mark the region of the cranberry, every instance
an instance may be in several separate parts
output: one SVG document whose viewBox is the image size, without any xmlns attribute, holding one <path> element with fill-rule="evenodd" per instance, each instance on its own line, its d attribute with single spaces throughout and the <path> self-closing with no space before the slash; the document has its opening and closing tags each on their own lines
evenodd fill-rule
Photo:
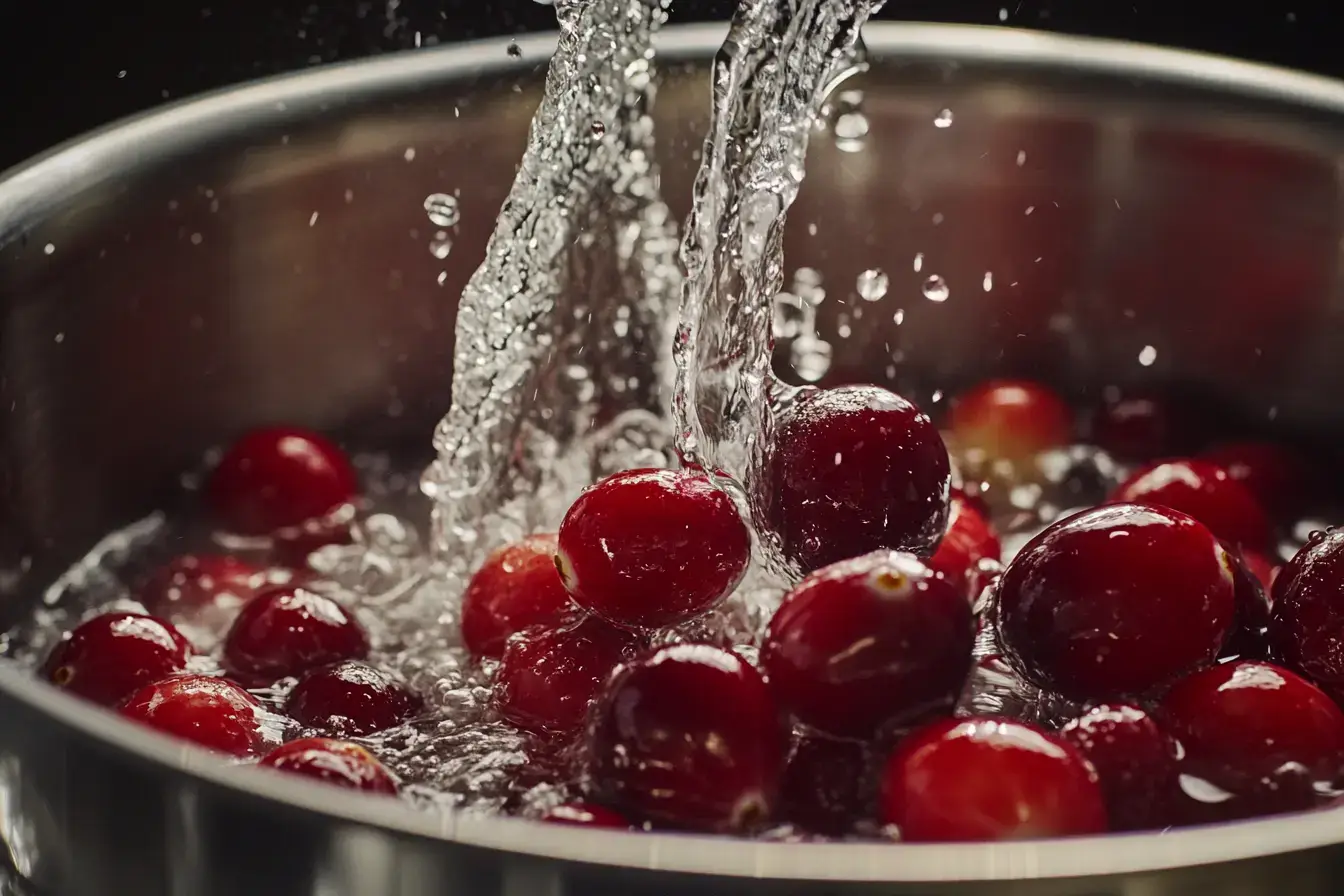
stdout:
<svg viewBox="0 0 1344 896">
<path fill-rule="evenodd" d="M 224 642 L 224 662 L 229 671 L 248 684 L 267 684 L 281 678 L 297 675 L 309 669 L 348 659 L 359 659 L 368 655 L 369 643 L 364 629 L 340 604 L 303 586 L 290 585 L 271 589 L 258 596 L 241 610 L 230 629 Z"/>
<path fill-rule="evenodd" d="M 876 386 L 849 386 L 811 393 L 800 400 L 779 424 L 764 472 L 769 491 L 768 519 L 786 556 L 805 572 L 879 549 L 903 550 L 929 557 L 946 528 L 951 470 L 947 451 L 934 424 L 909 401 Z"/>
<path fill-rule="evenodd" d="M 400 725 L 420 708 L 421 702 L 404 684 L 382 671 L 361 662 L 347 661 L 306 672 L 286 698 L 285 712 L 302 725 L 342 737 L 362 736 Z"/>
<path fill-rule="evenodd" d="M 1126 461 L 1147 461 L 1167 450 L 1172 440 L 1172 427 L 1167 406 L 1163 401 L 1149 396 L 1109 395 L 1096 410 L 1091 422 L 1092 442 L 1115 458 Z"/>
<path fill-rule="evenodd" d="M 569 509 L 559 529 L 556 565 L 566 589 L 580 606 L 619 625 L 654 628 L 667 626 L 695 617 L 715 606 L 736 587 L 746 570 L 750 557 L 751 537 L 729 495 L 715 487 L 706 476 L 694 472 L 645 469 L 616 473 L 584 491 Z"/>
<path fill-rule="evenodd" d="M 354 534 L 352 526 L 352 513 L 336 513 L 310 520 L 301 524 L 278 530 L 274 533 L 272 553 L 275 562 L 283 566 L 301 569 L 306 568 L 311 554 L 325 547 L 335 545 L 350 545 L 354 543 Z"/>
<path fill-rule="evenodd" d="M 1090 509 L 1055 523 L 1027 543 L 1008 566 L 998 584 L 998 628 L 1005 655 L 1019 673 L 1040 686 L 1078 700 L 1099 700 L 1151 691 L 1215 659 L 1235 619 L 1234 579 L 1229 554 L 1201 522 L 1170 508 L 1118 504 Z"/>
<path fill-rule="evenodd" d="M 1075 747 L 1097 770 L 1106 803 L 1111 827 L 1115 830 L 1137 830 L 1165 826 L 1177 785 L 1176 744 L 1148 713 L 1134 705 L 1100 705 L 1066 724 L 1060 731 L 1060 737 Z"/>
<path fill-rule="evenodd" d="M 167 678 L 144 687 L 130 695 L 120 709 L 124 715 L 157 730 L 192 742 L 212 750 L 237 756 L 248 756 L 269 748 L 274 740 L 274 733 L 266 723 L 264 711 L 258 700 L 237 684 L 223 679 L 199 675 L 186 675 Z"/>
<path fill-rule="evenodd" d="M 1208 461 L 1189 459 L 1161 461 L 1138 470 L 1116 488 L 1109 499 L 1114 502 L 1166 506 L 1190 515 L 1202 522 L 1219 537 L 1237 545 L 1260 549 L 1271 542 L 1272 532 L 1269 522 L 1254 495 L 1219 466 Z"/>
<path fill-rule="evenodd" d="M 247 602 L 268 583 L 265 569 L 230 555 L 206 554 L 186 554 L 177 557 L 160 567 L 147 577 L 137 590 L 137 596 L 144 605 L 159 613 L 179 609 L 192 609 L 215 604 L 227 607 L 235 607 Z"/>
<path fill-rule="evenodd" d="M 868 746 L 862 742 L 810 736 L 799 739 L 795 744 L 784 769 L 781 787 L 779 814 L 781 818 L 810 833 L 829 836 L 842 836 L 852 831 L 857 821 L 873 817 L 875 813 L 868 800 L 870 780 L 873 774 L 872 759 Z"/>
<path fill-rule="evenodd" d="M 352 743 L 324 738 L 305 738 L 289 742 L 273 750 L 260 760 L 260 766 L 303 776 L 350 789 L 366 792 L 393 795 L 398 792 L 397 782 L 383 765 L 365 748 Z"/>
<path fill-rule="evenodd" d="M 1239 554 L 1247 569 L 1261 586 L 1267 595 L 1269 594 L 1280 567 L 1268 556 L 1260 552 L 1249 549 L 1241 549 Z"/>
<path fill-rule="evenodd" d="M 565 628 L 547 630 L 537 629 L 525 631 L 509 641 L 499 665 L 494 683 L 493 703 L 500 716 L 520 728 L 538 734 L 565 735 L 575 733 L 582 727 L 589 705 L 616 666 L 632 658 L 644 645 L 641 637 L 596 618 L 589 617 Z"/>
<path fill-rule="evenodd" d="M 1056 393 L 1042 384 L 1025 380 L 991 380 L 957 396 L 951 404 L 950 424 L 954 439 L 961 450 L 981 450 L 989 458 L 1001 458 L 1016 462 L 1028 460 L 1040 452 L 1067 444 L 1072 438 L 1073 412 Z"/>
<path fill-rule="evenodd" d="M 559 805 L 548 811 L 541 819 L 544 822 L 569 826 L 621 829 L 628 829 L 630 826 L 628 821 L 618 813 L 600 806 L 580 802 Z"/>
<path fill-rule="evenodd" d="M 747 829 L 767 816 L 775 803 L 785 758 L 786 735 L 766 684 L 752 666 L 733 653 L 701 644 L 676 644 L 619 669 L 591 715 L 586 742 L 590 776 L 603 802 L 634 817 L 686 828 L 725 831 Z"/>
<path fill-rule="evenodd" d="M 106 613 L 83 622 L 53 648 L 46 661 L 43 674 L 52 683 L 76 695 L 105 706 L 115 706 L 133 692 L 146 685 L 184 670 L 193 652 L 190 643 L 169 623 L 156 617 L 132 613 Z"/>
<path fill-rule="evenodd" d="M 1264 660 L 1269 654 L 1268 631 L 1270 620 L 1270 602 L 1261 576 L 1269 565 L 1268 560 L 1258 553 L 1240 550 L 1224 543 L 1232 563 L 1236 609 L 1236 624 L 1223 649 L 1222 655 Z"/>
<path fill-rule="evenodd" d="M 950 503 L 950 513 L 947 531 L 928 564 L 930 568 L 964 589 L 969 599 L 975 601 L 988 583 L 989 577 L 985 573 L 980 562 L 986 560 L 998 561 L 1001 556 L 1001 542 L 985 513 L 958 491 L 954 491 Z"/>
<path fill-rule="evenodd" d="M 1193 674 L 1174 684 L 1159 706 L 1160 718 L 1185 749 L 1181 772 L 1207 782 L 1232 797 L 1207 808 L 1201 820 L 1222 819 L 1307 808 L 1320 801 L 1310 784 L 1313 773 L 1332 774 L 1344 747 L 1344 713 L 1324 692 L 1286 669 L 1256 661 L 1231 661 Z"/>
<path fill-rule="evenodd" d="M 207 498 L 216 517 L 229 531 L 246 535 L 266 535 L 322 517 L 355 500 L 358 492 L 358 478 L 346 455 L 337 446 L 320 435 L 299 428 L 273 427 L 254 430 L 244 435 L 226 451 L 207 482 Z"/>
<path fill-rule="evenodd" d="M 761 665 L 777 702 L 803 723 L 831 734 L 866 737 L 888 724 L 910 723 L 951 708 L 960 692 L 971 663 L 974 634 L 973 614 L 963 591 L 909 554 L 880 551 L 817 570 L 787 595 L 769 625 L 761 650 Z"/>
<path fill-rule="evenodd" d="M 937 721 L 903 739 L 887 762 L 882 783 L 883 822 L 897 826 L 902 840 L 912 842 L 981 841 L 1094 834 L 1106 831 L 1107 821 L 1103 796 L 1095 770 L 1072 745 L 1029 724 L 1008 720 L 972 719 Z"/>
<path fill-rule="evenodd" d="M 499 658 L 509 637 L 531 626 L 555 626 L 573 606 L 556 569 L 557 536 L 551 534 L 542 534 L 496 549 L 472 577 L 463 595 L 461 613 L 461 629 L 464 644 L 475 656 Z"/>
<path fill-rule="evenodd" d="M 1304 463 L 1294 452 L 1278 444 L 1263 442 L 1237 442 L 1216 447 L 1202 453 L 1201 457 L 1224 468 L 1230 477 L 1245 486 L 1259 501 L 1262 506 L 1282 518 L 1290 517 L 1301 505 L 1306 487 Z"/>
<path fill-rule="evenodd" d="M 1278 661 L 1308 678 L 1338 699 L 1344 699 L 1344 530 L 1314 534 L 1305 546 L 1281 568 L 1273 583 L 1271 616 L 1268 632 L 1271 650 Z"/>
</svg>

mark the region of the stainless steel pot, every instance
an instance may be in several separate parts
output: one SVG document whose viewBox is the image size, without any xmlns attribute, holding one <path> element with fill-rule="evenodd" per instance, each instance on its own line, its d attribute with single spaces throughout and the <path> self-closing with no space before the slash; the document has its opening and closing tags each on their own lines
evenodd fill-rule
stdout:
<svg viewBox="0 0 1344 896">
<path fill-rule="evenodd" d="M 0 558 L 4 614 L 11 620 L 38 599 L 45 582 L 103 533 L 154 506 L 203 448 L 258 420 L 294 420 L 421 452 L 448 395 L 454 299 L 477 260 L 520 153 L 550 38 L 527 38 L 517 59 L 499 42 L 450 47 L 297 74 L 211 95 L 108 128 L 9 173 L 0 184 Z M 899 376 L 929 391 L 1002 369 L 1029 370 L 1080 393 L 1114 382 L 1180 383 L 1225 412 L 1287 432 L 1335 433 L 1344 415 L 1340 267 L 1344 85 L 1239 63 L 1142 47 L 1003 31 L 886 24 L 867 30 L 877 65 L 862 81 L 869 128 L 862 150 L 819 136 L 787 240 L 791 264 L 820 268 L 838 308 L 858 271 L 882 266 L 892 286 L 837 345 L 837 365 L 881 370 L 900 352 Z M 130 726 L 6 667 L 0 669 L 0 828 L 11 865 L 36 892 L 59 894 L 561 896 L 992 893 L 1073 896 L 1333 894 L 1344 888 L 1344 814 L 1329 812 L 1166 834 L 979 846 L 785 845 L 685 836 L 596 833 L 510 820 L 430 815 L 297 781 L 272 781 Z M 683 214 L 708 98 L 703 66 L 722 37 L 719 27 L 672 29 L 662 41 L 667 79 L 658 110 L 665 194 Z M 448 258 L 434 258 L 424 196 L 459 190 L 464 217 Z M 952 295 L 940 304 L 921 298 L 920 282 L 932 273 L 945 277 Z M 952 127 L 934 127 L 941 109 L 953 110 Z"/>
</svg>

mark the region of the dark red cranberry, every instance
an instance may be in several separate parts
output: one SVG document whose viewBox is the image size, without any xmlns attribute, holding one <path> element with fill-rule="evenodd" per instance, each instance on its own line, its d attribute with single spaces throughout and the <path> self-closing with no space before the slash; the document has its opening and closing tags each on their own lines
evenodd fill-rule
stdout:
<svg viewBox="0 0 1344 896">
<path fill-rule="evenodd" d="M 1315 534 L 1297 554 L 1281 568 L 1273 583 L 1271 615 L 1268 636 L 1272 652 L 1277 661 L 1307 677 L 1337 699 L 1344 699 L 1344 530 Z"/>
<path fill-rule="evenodd" d="M 1168 451 L 1173 439 L 1173 431 L 1167 403 L 1151 396 L 1115 394 L 1106 396 L 1093 414 L 1091 421 L 1091 442 L 1115 458 L 1124 461 L 1148 461 Z"/>
<path fill-rule="evenodd" d="M 315 779 L 338 786 L 364 792 L 393 795 L 398 792 L 397 782 L 383 765 L 366 748 L 352 743 L 324 738 L 305 738 L 289 742 L 275 749 L 260 760 L 260 766 Z"/>
<path fill-rule="evenodd" d="M 105 706 L 115 706 L 139 688 L 184 670 L 193 651 L 188 641 L 170 623 L 155 617 L 131 613 L 106 613 L 83 622 L 53 648 L 46 661 L 43 674 L 49 681 L 71 693 Z"/>
<path fill-rule="evenodd" d="M 206 497 L 217 519 L 228 531 L 245 535 L 267 535 L 327 515 L 356 499 L 359 487 L 357 475 L 342 450 L 319 434 L 288 426 L 256 429 L 239 438 L 225 453 L 209 478 Z"/>
<path fill-rule="evenodd" d="M 285 706 L 286 713 L 304 726 L 342 737 L 362 736 L 397 726 L 412 716 L 421 707 L 421 701 L 401 682 L 384 672 L 361 662 L 348 661 L 307 671 L 288 695 Z"/>
<path fill-rule="evenodd" d="M 365 658 L 369 649 L 368 638 L 362 626 L 337 602 L 303 586 L 282 586 L 263 592 L 241 610 L 230 629 L 224 642 L 224 662 L 229 671 L 248 684 L 267 684 L 281 678 L 298 675 L 310 669 L 344 660 Z"/>
<path fill-rule="evenodd" d="M 580 606 L 619 625 L 656 628 L 688 620 L 712 608 L 732 591 L 745 573 L 750 557 L 750 535 L 730 497 L 703 475 L 694 472 L 645 469 L 620 472 L 586 489 L 569 509 L 559 529 L 556 561 L 564 586 Z"/>
<path fill-rule="evenodd" d="M 539 534 L 493 551 L 472 577 L 463 595 L 461 614 L 461 630 L 464 643 L 474 656 L 498 658 L 502 654 L 508 638 L 524 629 L 536 626 L 555 627 L 574 607 L 556 569 L 557 536 L 550 534 Z"/>
<path fill-rule="evenodd" d="M 1261 549 L 1270 544 L 1272 537 L 1271 525 L 1254 495 L 1218 465 L 1203 460 L 1187 459 L 1160 461 L 1138 470 L 1116 488 L 1109 499 L 1113 502 L 1164 506 L 1186 513 L 1203 523 L 1220 538 L 1239 546 Z"/>
<path fill-rule="evenodd" d="M 1239 554 L 1247 569 L 1261 586 L 1266 594 L 1269 595 L 1280 567 L 1268 556 L 1258 551 L 1247 549 L 1241 549 Z"/>
<path fill-rule="evenodd" d="M 777 703 L 804 724 L 836 735 L 865 737 L 888 725 L 914 722 L 951 708 L 960 693 L 971 663 L 975 623 L 963 590 L 930 570 L 911 554 L 880 551 L 825 567 L 809 575 L 787 595 L 769 625 L 761 650 L 761 665 Z"/>
<path fill-rule="evenodd" d="M 972 719 L 937 721 L 903 739 L 886 764 L 882 784 L 883 822 L 897 826 L 903 842 L 985 841 L 1095 834 L 1106 831 L 1107 821 L 1103 795 L 1095 770 L 1072 745 L 1029 724 L 1008 720 Z"/>
<path fill-rule="evenodd" d="M 628 821 L 618 813 L 606 808 L 592 804 L 579 802 L 559 805 L 548 811 L 541 819 L 544 822 L 569 826 L 621 829 L 628 829 L 630 826 Z"/>
<path fill-rule="evenodd" d="M 272 557 L 277 564 L 298 569 L 307 568 L 310 555 L 323 548 L 335 545 L 349 545 L 354 543 L 353 513 L 338 511 L 326 516 L 309 520 L 301 524 L 278 530 L 273 535 Z"/>
<path fill-rule="evenodd" d="M 827 836 L 842 836 L 854 830 L 856 822 L 873 818 L 876 813 L 869 800 L 873 775 L 873 760 L 868 744 L 856 741 L 809 736 L 797 740 L 789 756 L 783 775 L 778 813 L 779 818 L 809 833 Z"/>
<path fill-rule="evenodd" d="M 1264 442 L 1237 442 L 1216 447 L 1202 453 L 1201 457 L 1224 468 L 1230 477 L 1245 486 L 1258 500 L 1263 507 L 1283 519 L 1287 519 L 1301 507 L 1306 485 L 1305 463 L 1297 454 L 1282 445 Z"/>
<path fill-rule="evenodd" d="M 1266 588 L 1256 571 L 1268 565 L 1267 559 L 1255 552 L 1239 550 L 1228 544 L 1224 544 L 1232 563 L 1236 609 L 1236 623 L 1225 645 L 1221 655 L 1225 657 L 1235 656 L 1247 659 L 1265 659 L 1269 655 L 1268 632 L 1271 608 Z"/>
<path fill-rule="evenodd" d="M 1177 749 L 1173 740 L 1148 713 L 1136 706 L 1118 704 L 1098 706 L 1066 724 L 1058 735 L 1078 750 L 1097 771 L 1107 807 L 1112 830 L 1141 830 L 1166 826 L 1177 787 Z"/>
<path fill-rule="evenodd" d="M 1201 820 L 1225 819 L 1307 808 L 1323 801 L 1311 786 L 1314 774 L 1332 775 L 1344 750 L 1344 713 L 1323 691 L 1286 669 L 1256 661 L 1230 661 L 1193 674 L 1176 683 L 1159 704 L 1160 719 L 1184 749 L 1181 773 L 1202 780 L 1228 796 L 1206 807 Z"/>
<path fill-rule="evenodd" d="M 1007 657 L 1020 674 L 1042 687 L 1079 700 L 1103 700 L 1151 691 L 1215 659 L 1235 620 L 1234 578 L 1228 553 L 1205 526 L 1186 514 L 1167 508 L 1120 504 L 1093 508 L 1053 524 L 1026 544 L 1006 569 L 997 586 L 999 637 Z"/>
<path fill-rule="evenodd" d="M 948 530 L 928 563 L 929 567 L 960 587 L 972 602 L 978 598 L 990 579 L 984 572 L 981 562 L 987 560 L 998 561 L 1001 556 L 1001 542 L 985 513 L 957 490 L 951 496 Z"/>
<path fill-rule="evenodd" d="M 147 577 L 137 590 L 137 597 L 147 607 L 157 612 L 187 610 L 214 604 L 226 607 L 235 607 L 247 602 L 261 589 L 269 584 L 265 569 L 230 555 L 208 554 L 186 554 L 177 557 L 160 567 Z"/>
<path fill-rule="evenodd" d="M 644 645 L 643 638 L 592 616 L 564 628 L 527 630 L 510 640 L 504 651 L 493 685 L 493 703 L 500 716 L 520 728 L 537 734 L 564 735 L 575 733 L 582 727 L 589 705 L 616 666 L 633 658 Z"/>
<path fill-rule="evenodd" d="M 851 386 L 811 393 L 798 402 L 777 428 L 764 473 L 769 490 L 768 519 L 786 556 L 805 572 L 880 549 L 909 551 L 923 557 L 931 555 L 946 527 L 951 470 L 947 451 L 934 424 L 909 401 L 876 386 Z"/>
<path fill-rule="evenodd" d="M 263 708 L 259 701 L 240 686 L 224 679 L 199 675 L 186 675 L 167 678 L 144 687 L 130 695 L 120 709 L 125 716 L 162 732 L 215 751 L 237 756 L 249 756 L 270 748 L 276 740 L 275 732 L 267 723 Z"/>
<path fill-rule="evenodd" d="M 981 451 L 988 459 L 1027 460 L 1043 451 L 1069 444 L 1073 433 L 1073 415 L 1071 410 L 1055 392 L 1040 383 L 1024 380 L 991 380 L 955 397 L 951 405 L 950 428 L 959 449 Z"/>
<path fill-rule="evenodd" d="M 767 818 L 776 802 L 785 758 L 786 734 L 766 684 L 753 667 L 735 654 L 706 645 L 678 643 L 619 669 L 592 712 L 585 745 L 591 779 L 603 802 L 634 817 L 683 828 L 723 831 L 747 829 Z"/>
</svg>

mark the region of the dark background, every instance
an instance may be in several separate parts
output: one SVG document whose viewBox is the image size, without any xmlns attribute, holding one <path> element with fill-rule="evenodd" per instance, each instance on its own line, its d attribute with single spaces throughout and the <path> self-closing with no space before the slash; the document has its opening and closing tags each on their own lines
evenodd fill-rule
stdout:
<svg viewBox="0 0 1344 896">
<path fill-rule="evenodd" d="M 410 48 L 421 45 L 553 28 L 555 11 L 532 0 L 330 0 L 323 2 L 221 0 L 217 5 L 196 0 L 109 0 L 73 6 L 49 0 L 0 0 L 0 170 L 60 140 L 140 109 L 236 81 L 324 62 Z M 1184 46 L 1344 76 L 1344 28 L 1339 23 L 1343 2 L 1257 2 L 1250 0 L 997 0 L 889 0 L 880 18 L 999 24 Z M 734 4 L 723 0 L 674 0 L 673 21 L 727 19 Z"/>
</svg>

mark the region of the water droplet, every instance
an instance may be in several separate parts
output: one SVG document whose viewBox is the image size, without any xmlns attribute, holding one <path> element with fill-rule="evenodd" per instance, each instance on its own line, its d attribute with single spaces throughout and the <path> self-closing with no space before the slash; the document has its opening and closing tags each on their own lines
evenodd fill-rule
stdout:
<svg viewBox="0 0 1344 896">
<path fill-rule="evenodd" d="M 935 274 L 926 278 L 922 285 L 922 291 L 924 296 L 931 301 L 940 303 L 946 301 L 950 294 L 950 289 L 942 276 Z"/>
<path fill-rule="evenodd" d="M 985 292 L 990 292 L 993 288 L 993 275 L 991 271 L 986 271 L 983 278 L 982 287 Z"/>
<path fill-rule="evenodd" d="M 424 199 L 424 208 L 431 222 L 440 227 L 453 227 L 460 221 L 460 212 L 458 201 L 454 196 L 443 193 L 432 193 Z"/>
<path fill-rule="evenodd" d="M 822 340 L 813 338 L 801 339 L 793 341 L 791 348 L 791 364 L 800 378 L 807 382 L 817 382 L 824 376 L 831 366 L 832 358 L 832 345 Z"/>
<path fill-rule="evenodd" d="M 833 130 L 837 148 L 845 152 L 856 152 L 862 149 L 870 128 L 868 118 L 861 112 L 856 111 L 841 115 L 836 119 Z"/>
<path fill-rule="evenodd" d="M 594 120 L 591 125 L 591 132 L 595 138 L 600 138 L 604 136 L 606 132 L 606 126 L 601 120 Z"/>
<path fill-rule="evenodd" d="M 810 331 L 814 326 L 815 314 L 812 306 L 797 295 L 782 291 L 776 296 L 773 319 L 773 335 L 779 339 L 792 339 Z"/>
<path fill-rule="evenodd" d="M 924 256 L 921 251 L 914 256 L 913 263 L 913 271 L 917 273 L 921 271 L 923 266 Z"/>
<path fill-rule="evenodd" d="M 934 119 L 935 126 L 939 128 L 948 128 L 953 124 L 954 118 L 953 112 L 949 109 L 942 109 Z"/>
<path fill-rule="evenodd" d="M 445 259 L 450 253 L 453 245 L 452 240 L 448 233 L 444 231 L 437 231 L 429 247 L 431 255 L 437 259 Z"/>
<path fill-rule="evenodd" d="M 859 274 L 856 283 L 856 288 L 860 297 L 869 302 L 877 302 L 887 294 L 889 286 L 889 277 L 880 269 L 875 268 L 866 270 Z"/>
<path fill-rule="evenodd" d="M 1147 344 L 1141 351 L 1138 356 L 1138 360 L 1141 365 L 1145 367 L 1150 366 L 1155 362 L 1157 355 L 1157 351 L 1155 347 Z"/>
<path fill-rule="evenodd" d="M 511 41 L 507 46 L 506 51 L 509 56 L 515 58 L 521 57 L 522 53 L 520 46 L 515 42 Z"/>
<path fill-rule="evenodd" d="M 49 255 L 53 255 L 57 247 L 52 243 L 47 243 L 44 247 L 44 254 Z"/>
</svg>

